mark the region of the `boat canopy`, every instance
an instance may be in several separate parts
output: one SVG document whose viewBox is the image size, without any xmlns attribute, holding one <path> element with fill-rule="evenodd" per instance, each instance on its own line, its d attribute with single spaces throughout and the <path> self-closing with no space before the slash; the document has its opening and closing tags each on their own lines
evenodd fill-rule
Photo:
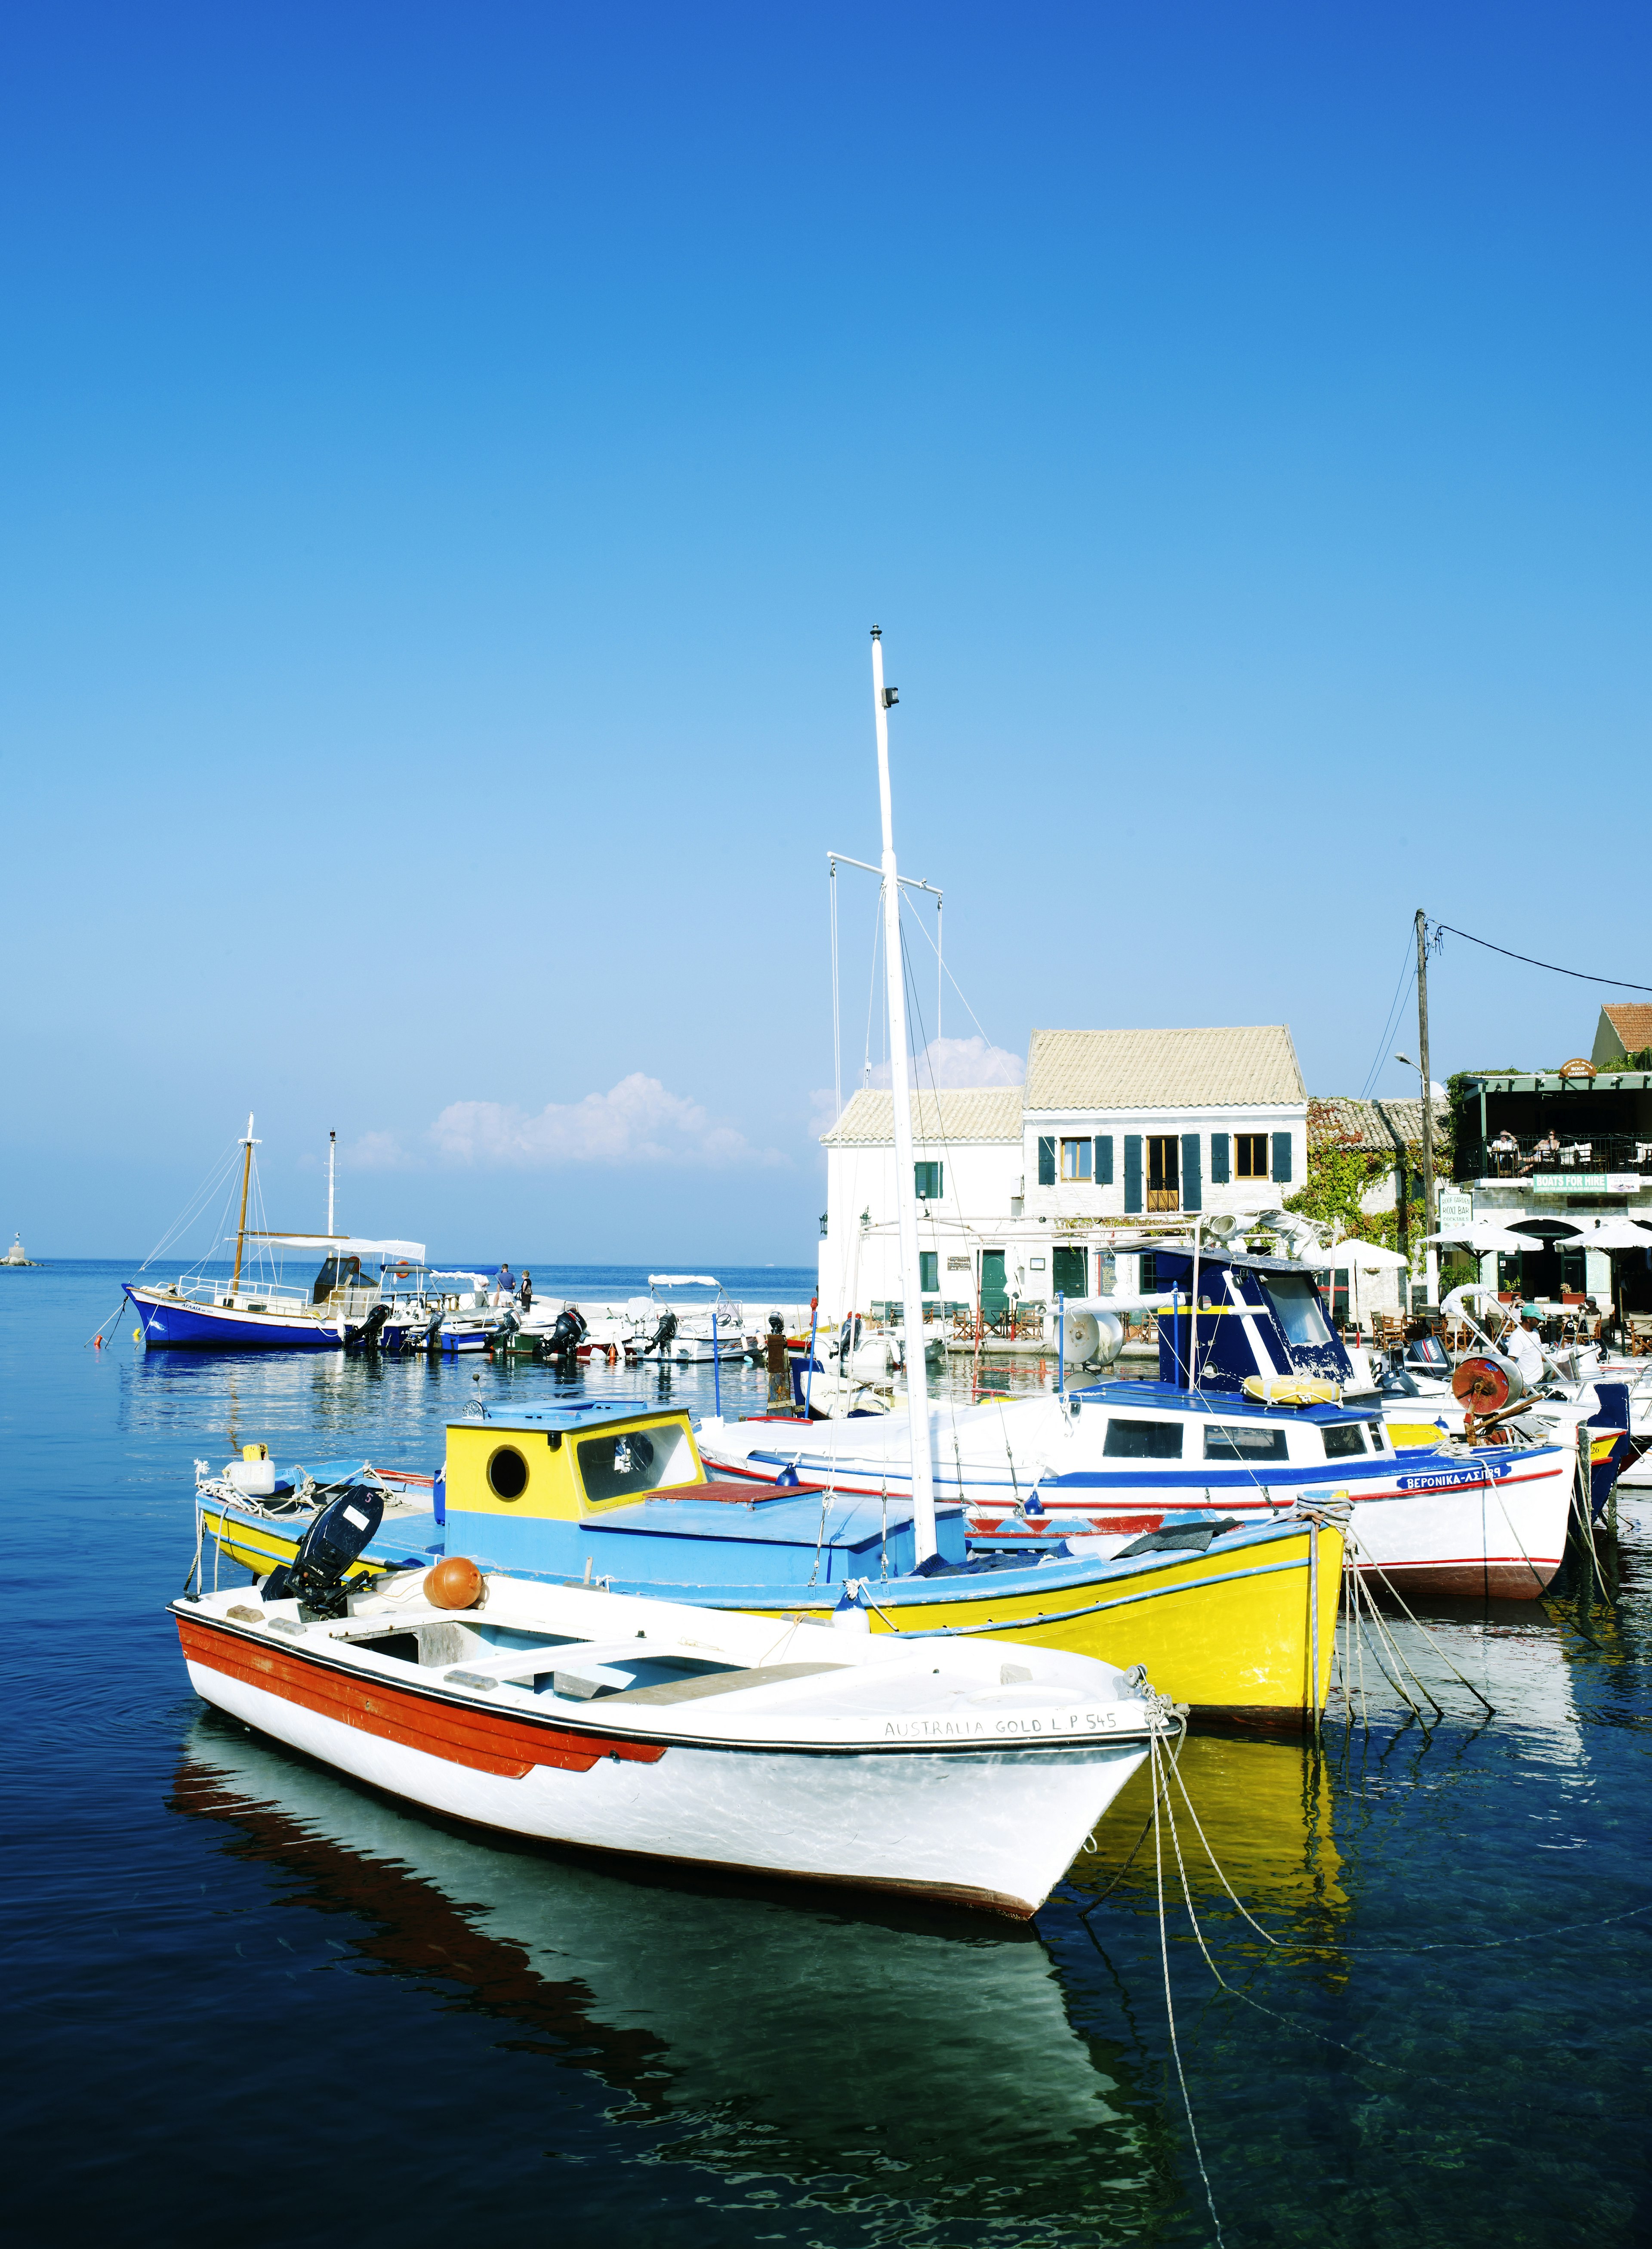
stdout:
<svg viewBox="0 0 1652 2249">
<path fill-rule="evenodd" d="M 648 1276 L 650 1287 L 699 1286 L 719 1289 L 723 1285 L 712 1276 L 651 1274 Z"/>
<path fill-rule="evenodd" d="M 313 1252 L 320 1255 L 369 1257 L 423 1264 L 426 1245 L 409 1241 L 299 1233 L 249 1232 L 244 1238 L 298 1253 Z"/>
</svg>

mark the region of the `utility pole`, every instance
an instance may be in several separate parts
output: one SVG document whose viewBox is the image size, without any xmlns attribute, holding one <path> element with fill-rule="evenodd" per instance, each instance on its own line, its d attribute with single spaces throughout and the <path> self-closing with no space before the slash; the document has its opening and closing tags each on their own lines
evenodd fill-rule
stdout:
<svg viewBox="0 0 1652 2249">
<path fill-rule="evenodd" d="M 1437 1231 L 1435 1216 L 1432 1106 L 1427 975 L 1427 917 L 1421 907 L 1415 912 L 1419 1022 L 1419 1055 L 1421 1090 L 1422 1149 L 1421 1152 L 1425 1237 Z M 1425 1253 L 1424 1269 L 1427 1301 L 1432 1304 L 1437 1298 L 1438 1245 L 1428 1244 Z"/>
</svg>

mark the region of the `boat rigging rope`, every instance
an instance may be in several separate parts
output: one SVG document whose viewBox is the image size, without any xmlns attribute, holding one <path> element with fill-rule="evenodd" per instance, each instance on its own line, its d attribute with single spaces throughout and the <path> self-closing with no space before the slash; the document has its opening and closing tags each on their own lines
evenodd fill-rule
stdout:
<svg viewBox="0 0 1652 2249">
<path fill-rule="evenodd" d="M 1149 1752 L 1153 1774 L 1153 1821 L 1160 1944 L 1167 2016 L 1171 2046 L 1194 2156 L 1219 2248 L 1224 2239 L 1211 2184 L 1202 2155 L 1176 2030 L 1169 1964 L 1160 1813 L 1161 1777 L 1160 1750 L 1156 1734 L 1149 1737 Z M 1168 1785 L 1165 1785 L 1166 1810 L 1169 1811 Z M 1170 1823 L 1173 1840 L 1175 1833 L 1173 1819 Z M 1179 1866 L 1180 1861 L 1179 1841 L 1176 1846 Z"/>
</svg>

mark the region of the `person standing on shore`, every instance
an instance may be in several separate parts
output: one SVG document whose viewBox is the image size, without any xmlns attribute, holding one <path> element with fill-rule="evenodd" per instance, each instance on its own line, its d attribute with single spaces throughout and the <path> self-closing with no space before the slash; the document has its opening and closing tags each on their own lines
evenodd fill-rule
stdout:
<svg viewBox="0 0 1652 2249">
<path fill-rule="evenodd" d="M 765 1340 L 765 1355 L 768 1378 L 768 1405 L 771 1412 L 777 1406 L 788 1410 L 792 1403 L 790 1387 L 788 1355 L 782 1318 L 779 1314 L 770 1314 L 768 1322 L 769 1332 Z"/>
</svg>

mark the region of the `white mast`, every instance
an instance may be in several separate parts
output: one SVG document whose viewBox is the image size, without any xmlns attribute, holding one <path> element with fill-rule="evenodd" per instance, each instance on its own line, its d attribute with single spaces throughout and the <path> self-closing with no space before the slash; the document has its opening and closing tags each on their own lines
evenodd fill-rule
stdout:
<svg viewBox="0 0 1652 2249">
<path fill-rule="evenodd" d="M 882 872 L 898 1239 L 905 1329 L 905 1353 L 916 1563 L 920 1565 L 937 1551 L 934 1500 L 919 1255 L 910 1082 L 899 917 L 899 886 L 893 836 L 886 712 L 897 697 L 884 685 L 881 628 L 872 628 L 872 670 L 882 822 Z"/>
<path fill-rule="evenodd" d="M 336 1130 L 329 1131 L 327 1232 L 328 1237 L 332 1237 L 334 1231 L 334 1198 L 335 1177 Z"/>
</svg>

